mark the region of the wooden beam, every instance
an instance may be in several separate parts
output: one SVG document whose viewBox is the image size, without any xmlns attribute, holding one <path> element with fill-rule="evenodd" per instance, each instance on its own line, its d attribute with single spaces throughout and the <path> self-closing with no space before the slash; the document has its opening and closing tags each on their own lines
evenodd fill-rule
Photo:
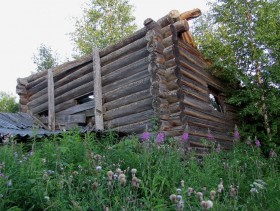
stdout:
<svg viewBox="0 0 280 211">
<path fill-rule="evenodd" d="M 52 69 L 49 69 L 48 72 L 48 128 L 51 130 L 55 130 L 55 109 L 54 92 L 54 87 L 53 74 Z"/>
<path fill-rule="evenodd" d="M 97 130 L 104 130 L 103 116 L 102 101 L 102 94 L 101 75 L 101 70 L 100 57 L 98 48 L 94 48 L 93 51 L 93 67 L 94 85 L 94 93 L 95 109 L 94 107 L 95 113 L 95 126 Z"/>
</svg>

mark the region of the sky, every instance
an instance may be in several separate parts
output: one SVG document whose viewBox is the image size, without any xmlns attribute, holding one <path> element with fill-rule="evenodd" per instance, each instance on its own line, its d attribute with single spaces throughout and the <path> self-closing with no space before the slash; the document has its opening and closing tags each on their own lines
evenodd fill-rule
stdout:
<svg viewBox="0 0 280 211">
<path fill-rule="evenodd" d="M 50 47 L 65 61 L 67 57 L 70 61 L 74 46 L 70 38 L 69 33 L 74 31 L 74 18 L 82 16 L 82 7 L 88 1 L 78 0 L 0 0 L 0 25 L 1 29 L 0 34 L 0 90 L 11 94 L 17 97 L 16 90 L 17 78 L 23 78 L 28 76 L 37 69 L 32 59 L 33 55 L 36 54 L 38 48 L 42 43 Z M 130 4 L 134 5 L 134 14 L 138 28 L 142 28 L 145 19 L 150 18 L 157 20 L 167 14 L 174 9 L 178 10 L 182 12 L 196 8 L 200 8 L 202 12 L 207 10 L 206 0 L 129 0 Z"/>
</svg>

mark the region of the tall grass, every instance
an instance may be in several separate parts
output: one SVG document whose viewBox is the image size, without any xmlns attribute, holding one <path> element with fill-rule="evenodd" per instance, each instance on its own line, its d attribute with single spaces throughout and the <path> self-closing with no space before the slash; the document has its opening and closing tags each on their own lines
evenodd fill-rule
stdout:
<svg viewBox="0 0 280 211">
<path fill-rule="evenodd" d="M 232 150 L 217 152 L 213 148 L 210 153 L 199 159 L 194 153 L 185 151 L 178 142 L 171 139 L 155 143 L 154 138 L 149 138 L 143 142 L 137 137 L 126 137 L 119 141 L 114 133 L 98 138 L 92 134 L 80 135 L 73 131 L 40 142 L 34 141 L 31 146 L 13 143 L 0 147 L 0 210 L 206 210 L 210 200 L 213 205 L 212 210 L 279 210 L 280 204 L 279 193 L 280 189 L 279 162 L 279 157 L 267 158 L 263 157 L 258 146 L 237 143 Z"/>
</svg>

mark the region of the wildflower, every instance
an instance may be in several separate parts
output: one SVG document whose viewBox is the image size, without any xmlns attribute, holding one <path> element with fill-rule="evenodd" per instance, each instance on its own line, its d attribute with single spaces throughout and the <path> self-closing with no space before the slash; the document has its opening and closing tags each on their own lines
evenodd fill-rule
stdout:
<svg viewBox="0 0 280 211">
<path fill-rule="evenodd" d="M 256 182 L 254 182 L 253 185 L 257 188 L 261 189 L 265 189 L 264 185 Z"/>
<path fill-rule="evenodd" d="M 203 201 L 203 193 L 201 192 L 197 192 L 196 194 L 200 201 Z"/>
<path fill-rule="evenodd" d="M 94 156 L 94 159 L 98 161 L 100 161 L 102 158 L 102 156 L 98 154 Z"/>
<path fill-rule="evenodd" d="M 251 137 L 249 136 L 246 141 L 247 146 L 248 145 L 251 145 Z"/>
<path fill-rule="evenodd" d="M 189 187 L 187 191 L 188 192 L 188 196 L 191 196 L 194 191 L 194 189 L 190 187 Z"/>
<path fill-rule="evenodd" d="M 96 169 L 99 173 L 102 169 L 102 167 L 101 166 L 97 166 Z"/>
<path fill-rule="evenodd" d="M 46 162 L 46 158 L 42 158 L 41 160 L 44 165 Z"/>
<path fill-rule="evenodd" d="M 169 197 L 171 201 L 175 203 L 176 201 L 177 196 L 175 194 L 171 194 L 170 197 Z"/>
<path fill-rule="evenodd" d="M 114 173 L 111 171 L 108 171 L 107 174 L 109 180 L 113 180 L 112 179 Z"/>
<path fill-rule="evenodd" d="M 79 174 L 77 171 L 74 171 L 72 174 L 75 176 Z"/>
<path fill-rule="evenodd" d="M 132 170 L 131 168 L 132 177 L 135 177 L 137 170 L 138 169 L 133 168 Z"/>
<path fill-rule="evenodd" d="M 214 140 L 214 137 L 211 132 L 209 128 L 208 127 L 207 139 L 210 141 Z"/>
<path fill-rule="evenodd" d="M 184 187 L 184 180 L 181 180 L 180 184 L 181 182 L 181 187 Z"/>
<path fill-rule="evenodd" d="M 117 168 L 116 171 L 117 174 L 121 174 L 122 172 L 123 171 L 119 168 Z"/>
<path fill-rule="evenodd" d="M 14 152 L 14 157 L 17 158 L 18 157 L 18 153 L 16 152 Z"/>
<path fill-rule="evenodd" d="M 222 152 L 221 151 L 221 147 L 220 144 L 218 144 L 216 149 L 214 150 L 218 153 Z"/>
<path fill-rule="evenodd" d="M 8 187 L 11 187 L 12 185 L 12 180 L 9 180 L 7 184 Z"/>
<path fill-rule="evenodd" d="M 240 138 L 240 134 L 239 134 L 237 125 L 235 125 L 234 132 L 233 137 L 234 135 L 234 141 L 238 141 Z"/>
<path fill-rule="evenodd" d="M 0 162 L 0 170 L 4 168 L 5 164 L 3 161 L 1 164 Z"/>
<path fill-rule="evenodd" d="M 125 186 L 126 184 L 126 179 L 127 178 L 124 177 L 120 178 L 120 181 L 121 185 Z"/>
<path fill-rule="evenodd" d="M 181 195 L 177 195 L 176 197 L 178 201 L 181 201 L 182 200 L 182 196 Z"/>
<path fill-rule="evenodd" d="M 211 209 L 213 206 L 213 202 L 210 200 L 206 200 L 208 201 L 201 201 L 201 205 L 203 209 L 208 210 L 206 209 Z"/>
<path fill-rule="evenodd" d="M 180 194 L 182 190 L 179 188 L 177 190 L 178 195 L 179 194 Z"/>
<path fill-rule="evenodd" d="M 92 184 L 92 188 L 95 192 L 97 190 L 98 184 L 99 183 L 95 182 Z"/>
<path fill-rule="evenodd" d="M 33 156 L 33 154 L 34 154 L 32 150 L 28 153 L 29 156 Z"/>
<path fill-rule="evenodd" d="M 52 170 L 48 170 L 47 173 L 50 175 L 56 173 Z"/>
<path fill-rule="evenodd" d="M 183 134 L 181 138 L 182 142 L 184 143 L 188 142 L 189 138 L 189 134 L 190 133 L 187 132 L 183 133 Z"/>
<path fill-rule="evenodd" d="M 150 139 L 150 133 L 148 132 L 144 132 L 141 136 L 141 141 L 144 142 L 151 140 Z"/>
<path fill-rule="evenodd" d="M 259 193 L 257 189 L 255 188 L 251 188 L 250 192 L 253 193 Z"/>
<path fill-rule="evenodd" d="M 215 199 L 216 191 L 212 190 L 211 192 L 210 190 L 210 196 L 211 200 L 214 200 Z"/>
<path fill-rule="evenodd" d="M 0 177 L 4 178 L 6 176 L 2 173 L 0 173 Z"/>
<path fill-rule="evenodd" d="M 119 174 L 114 174 L 113 177 L 114 180 L 117 180 L 119 176 L 117 175 Z"/>
<path fill-rule="evenodd" d="M 164 143 L 165 134 L 161 132 L 157 134 L 155 141 L 156 144 L 160 144 Z"/>
<path fill-rule="evenodd" d="M 266 183 L 262 180 L 260 179 L 258 179 L 255 181 L 263 185 L 267 185 L 267 183 Z"/>
<path fill-rule="evenodd" d="M 229 195 L 232 197 L 236 197 L 238 193 L 238 187 L 239 186 L 235 187 L 232 185 L 230 185 L 230 190 Z"/>
<path fill-rule="evenodd" d="M 277 157 L 277 156 L 276 152 L 272 149 L 270 149 L 269 156 L 270 158 L 274 158 Z"/>
<path fill-rule="evenodd" d="M 259 147 L 261 146 L 261 142 L 256 138 L 255 139 L 255 144 L 258 148 Z"/>
<path fill-rule="evenodd" d="M 50 197 L 48 196 L 44 196 L 44 200 L 45 198 L 48 202 L 50 199 Z"/>
<path fill-rule="evenodd" d="M 218 186 L 218 193 L 222 193 L 224 190 L 223 182 L 222 178 L 220 178 L 220 182 Z"/>
</svg>

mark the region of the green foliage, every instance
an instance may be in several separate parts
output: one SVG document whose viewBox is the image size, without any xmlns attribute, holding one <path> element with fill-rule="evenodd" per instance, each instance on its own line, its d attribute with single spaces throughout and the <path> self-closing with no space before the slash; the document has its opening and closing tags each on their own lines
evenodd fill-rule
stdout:
<svg viewBox="0 0 280 211">
<path fill-rule="evenodd" d="M 0 90 L 0 112 L 10 112 L 14 113 L 18 111 L 18 103 L 16 102 L 16 98 L 10 94 L 9 94 L 5 92 L 1 92 Z"/>
<path fill-rule="evenodd" d="M 75 31 L 71 35 L 72 39 L 76 45 L 81 55 L 90 54 L 92 51 L 93 46 L 103 48 L 107 46 L 115 43 L 122 38 L 132 33 L 136 29 L 136 25 L 133 23 L 135 19 L 132 13 L 132 7 L 127 0 L 90 0 L 87 6 L 83 11 L 83 16 L 81 19 L 77 19 L 75 25 Z"/>
<path fill-rule="evenodd" d="M 236 145 L 232 151 L 222 151 L 218 154 L 213 148 L 210 154 L 200 158 L 180 147 L 180 143 L 173 140 L 173 144 L 155 144 L 153 139 L 140 142 L 138 137 L 126 137 L 121 141 L 117 141 L 115 135 L 111 134 L 98 138 L 92 134 L 87 134 L 82 137 L 77 132 L 73 131 L 42 142 L 33 142 L 31 146 L 14 143 L 0 147 L 0 210 L 103 210 L 107 207 L 111 210 L 176 210 L 178 201 L 173 204 L 168 197 L 173 193 L 182 196 L 183 200 L 184 210 L 201 210 L 200 202 L 193 192 L 189 197 L 187 192 L 191 186 L 196 192 L 203 192 L 204 201 L 210 199 L 210 190 L 216 190 L 216 196 L 213 200 L 213 210 L 278 210 L 280 203 L 277 197 L 280 190 L 279 169 L 279 157 L 264 158 L 261 154 L 259 148 L 252 143 L 247 145 Z M 253 187 L 257 186 L 254 182 L 260 179 L 265 182 L 264 188 L 257 187 L 259 193 L 251 193 Z M 220 178 L 222 178 L 224 191 L 218 195 L 217 191 Z M 238 187 L 238 192 L 233 196 L 231 186 Z M 138 185 L 133 183 L 135 176 L 138 180 Z M 132 175 L 132 169 L 137 169 L 136 173 Z M 123 176 L 126 181 L 121 181 Z"/>
<path fill-rule="evenodd" d="M 41 44 L 36 55 L 35 53 L 32 58 L 33 59 L 33 63 L 37 65 L 36 70 L 37 72 L 41 72 L 42 71 L 47 70 L 56 66 L 59 64 L 59 59 L 57 53 L 53 52 L 51 48 L 50 47 L 45 45 L 46 44 Z"/>
<path fill-rule="evenodd" d="M 256 131 L 263 131 L 262 140 L 268 148 L 275 144 L 280 145 L 279 138 L 279 122 L 280 108 L 279 104 L 280 86 L 280 59 L 279 55 L 280 49 L 279 40 L 280 34 L 280 28 L 279 24 L 280 16 L 279 12 L 280 8 L 280 0 L 253 0 L 249 1 L 245 0 L 218 0 L 211 4 L 211 10 L 195 24 L 195 35 L 200 49 L 203 53 L 213 64 L 210 70 L 215 75 L 228 83 L 228 87 L 229 103 L 237 105 L 241 108 L 240 119 L 243 125 L 243 135 L 253 134 L 256 135 Z M 267 133 L 267 128 L 271 128 L 271 133 Z M 265 116 L 268 117 L 266 121 Z"/>
</svg>

